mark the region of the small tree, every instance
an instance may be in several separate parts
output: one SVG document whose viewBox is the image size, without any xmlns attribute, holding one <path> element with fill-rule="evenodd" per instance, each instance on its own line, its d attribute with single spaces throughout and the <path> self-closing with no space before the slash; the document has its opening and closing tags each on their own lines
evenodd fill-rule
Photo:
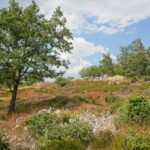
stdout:
<svg viewBox="0 0 150 150">
<path fill-rule="evenodd" d="M 0 10 L 0 67 L 1 81 L 7 85 L 10 88 L 12 95 L 8 112 L 14 112 L 17 93 L 18 87 L 21 81 L 23 80 L 28 76 L 32 74 L 38 76 L 39 78 L 50 77 L 55 77 L 64 72 L 59 71 L 58 73 L 57 69 L 61 66 L 67 67 L 68 61 L 60 59 L 60 53 L 67 53 L 71 51 L 72 47 L 72 43 L 69 41 L 72 37 L 70 31 L 65 27 L 66 21 L 60 8 L 60 7 L 57 8 L 50 19 L 45 19 L 44 15 L 40 14 L 39 8 L 34 1 L 29 6 L 24 9 L 17 4 L 15 0 L 11 0 L 9 8 L 5 8 Z"/>
<path fill-rule="evenodd" d="M 102 71 L 104 75 L 113 76 L 115 74 L 114 69 L 114 65 L 109 53 L 108 54 L 104 54 L 103 57 L 103 58 L 100 63 L 102 67 Z"/>
</svg>

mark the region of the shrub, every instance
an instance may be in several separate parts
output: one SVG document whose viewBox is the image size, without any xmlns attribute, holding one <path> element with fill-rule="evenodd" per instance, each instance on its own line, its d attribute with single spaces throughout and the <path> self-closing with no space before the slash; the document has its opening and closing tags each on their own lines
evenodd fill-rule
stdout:
<svg viewBox="0 0 150 150">
<path fill-rule="evenodd" d="M 132 132 L 134 133 L 127 133 L 124 138 L 124 149 L 133 150 L 149 150 L 150 148 L 150 137 L 149 135 L 145 135 L 145 136 L 140 134 L 136 132 L 137 133 Z"/>
<path fill-rule="evenodd" d="M 93 137 L 92 127 L 86 122 L 76 119 L 76 120 L 68 124 L 58 124 L 49 128 L 45 134 L 46 137 L 51 140 L 56 139 L 61 139 L 67 137 L 69 137 L 77 140 L 83 143 L 88 143 Z"/>
<path fill-rule="evenodd" d="M 70 98 L 66 96 L 60 95 L 61 96 L 57 96 L 52 99 L 47 100 L 39 102 L 38 105 L 41 106 L 49 106 L 57 108 L 68 108 L 78 106 L 83 103 L 88 103 L 88 101 L 86 97 L 76 96 Z"/>
<path fill-rule="evenodd" d="M 66 86 L 69 82 L 69 80 L 65 78 L 61 77 L 58 77 L 55 82 L 56 84 L 62 87 Z"/>
<path fill-rule="evenodd" d="M 138 76 L 134 76 L 133 78 L 132 76 L 131 83 L 135 83 L 135 82 L 139 81 L 139 77 Z"/>
<path fill-rule="evenodd" d="M 64 112 L 61 117 L 63 123 L 69 123 L 70 117 L 71 117 L 69 112 Z"/>
<path fill-rule="evenodd" d="M 0 114 L 0 121 L 2 121 L 6 119 L 6 116 L 4 114 Z"/>
<path fill-rule="evenodd" d="M 150 114 L 150 107 L 149 103 L 144 97 L 140 96 L 137 96 L 135 95 L 130 97 L 126 107 L 127 111 L 127 116 L 129 120 L 138 121 L 142 121 L 147 118 Z"/>
<path fill-rule="evenodd" d="M 140 136 L 142 137 L 135 137 L 129 140 L 130 139 L 125 139 L 127 140 L 126 143 L 126 147 L 130 150 L 150 150 L 150 137 L 144 137 Z"/>
<path fill-rule="evenodd" d="M 92 128 L 87 122 L 82 121 L 78 119 L 74 120 L 76 121 L 71 122 L 68 126 L 69 127 L 64 128 L 64 135 L 69 136 L 72 138 L 76 139 L 77 140 L 78 140 L 83 143 L 87 143 L 90 142 L 93 137 L 93 133 Z"/>
<path fill-rule="evenodd" d="M 42 136 L 46 138 L 48 139 L 46 140 L 52 140 L 56 139 L 57 140 L 62 139 L 66 137 L 69 137 L 77 140 L 83 143 L 86 143 L 90 141 L 93 137 L 93 133 L 91 125 L 90 126 L 87 122 L 77 119 L 72 119 L 72 121 L 61 121 L 61 115 L 59 118 L 51 113 L 45 112 L 43 112 L 39 114 L 35 116 L 34 116 L 26 122 L 29 129 L 38 137 Z"/>
<path fill-rule="evenodd" d="M 60 140 L 54 139 L 56 140 L 49 140 L 42 137 L 39 141 L 38 144 L 38 150 L 84 150 L 84 148 L 82 144 L 76 140 L 68 137 L 64 138 Z"/>
<path fill-rule="evenodd" d="M 144 81 L 150 81 L 150 76 L 145 76 L 144 79 Z"/>
<path fill-rule="evenodd" d="M 8 139 L 7 141 L 5 134 L 0 132 L 0 150 L 10 150 L 9 145 L 8 141 L 7 143 Z"/>
<path fill-rule="evenodd" d="M 57 116 L 51 113 L 45 112 L 43 112 L 41 113 L 30 118 L 30 119 L 26 121 L 26 123 L 29 129 L 33 131 L 34 134 L 39 135 L 43 135 L 46 129 L 50 126 L 54 126 L 58 121 L 58 120 Z"/>
<path fill-rule="evenodd" d="M 113 141 L 114 136 L 113 135 L 111 131 L 107 130 L 105 131 L 100 131 L 96 138 L 95 138 L 91 144 L 91 147 L 95 149 L 101 148 L 105 148 L 111 146 Z"/>
<path fill-rule="evenodd" d="M 107 104 L 111 104 L 117 102 L 119 98 L 111 93 L 106 96 L 105 97 L 105 103 Z"/>
</svg>

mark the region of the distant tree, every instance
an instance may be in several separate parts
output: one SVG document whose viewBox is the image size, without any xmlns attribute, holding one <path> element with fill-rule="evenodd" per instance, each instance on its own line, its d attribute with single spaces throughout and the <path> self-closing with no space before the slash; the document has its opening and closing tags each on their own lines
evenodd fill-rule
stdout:
<svg viewBox="0 0 150 150">
<path fill-rule="evenodd" d="M 60 53 L 67 53 L 71 51 L 72 47 L 72 43 L 69 41 L 72 37 L 70 31 L 65 27 L 66 21 L 60 8 L 60 7 L 56 8 L 56 9 L 52 16 L 49 20 L 44 17 L 40 12 L 39 8 L 34 1 L 29 6 L 24 9 L 17 4 L 15 0 L 11 0 L 9 8 L 5 8 L 0 10 L 0 75 L 1 79 L 0 81 L 4 83 L 10 88 L 12 95 L 8 112 L 14 112 L 17 93 L 20 82 L 28 76 L 32 74 L 37 76 L 41 78 L 48 77 L 55 77 L 64 72 L 57 71 L 60 66 L 68 67 L 68 61 L 60 59 Z"/>
<path fill-rule="evenodd" d="M 90 77 L 94 78 L 95 77 L 100 77 L 102 75 L 101 68 L 102 67 L 96 66 L 89 66 L 91 67 L 84 68 L 79 72 L 81 73 L 79 73 L 82 78 Z"/>
<path fill-rule="evenodd" d="M 101 61 L 100 62 L 101 67 L 102 65 L 102 69 L 103 75 L 113 76 L 115 74 L 114 69 L 114 65 L 109 53 L 105 54 L 103 54 L 103 57 Z"/>
<path fill-rule="evenodd" d="M 149 66 L 150 66 L 149 57 L 149 49 L 146 50 L 143 45 L 140 39 L 137 39 L 132 42 L 132 43 L 125 47 L 121 47 L 121 52 L 118 57 L 118 63 L 122 69 L 122 75 L 129 76 L 129 77 L 138 76 L 142 76 L 147 74 Z"/>
</svg>

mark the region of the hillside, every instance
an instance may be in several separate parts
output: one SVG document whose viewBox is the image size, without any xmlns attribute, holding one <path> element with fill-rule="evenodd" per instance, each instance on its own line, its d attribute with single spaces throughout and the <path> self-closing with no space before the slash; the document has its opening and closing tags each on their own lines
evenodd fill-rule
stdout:
<svg viewBox="0 0 150 150">
<path fill-rule="evenodd" d="M 107 81 L 99 80 L 73 80 L 69 82 L 66 86 L 62 87 L 59 86 L 54 83 L 43 82 L 34 84 L 31 86 L 20 87 L 18 93 L 17 101 L 16 106 L 16 113 L 11 115 L 7 116 L 6 112 L 10 97 L 9 89 L 0 89 L 0 129 L 5 131 L 10 142 L 11 146 L 14 150 L 18 147 L 25 147 L 29 149 L 36 149 L 36 140 L 28 128 L 25 122 L 32 116 L 33 116 L 39 112 L 48 111 L 48 110 L 59 116 L 61 114 L 65 114 L 71 116 L 77 115 L 83 120 L 89 122 L 92 126 L 93 130 L 96 134 L 101 131 L 110 130 L 114 134 L 123 134 L 132 128 L 133 128 L 143 134 L 150 134 L 150 127 L 149 122 L 134 122 L 130 121 L 126 123 L 116 123 L 116 117 L 120 115 L 120 110 L 128 101 L 128 97 L 136 94 L 144 96 L 148 100 L 150 100 L 150 81 L 140 81 L 133 83 L 126 79 L 117 83 L 114 79 Z M 107 149 L 112 149 L 112 147 L 103 146 Z"/>
</svg>

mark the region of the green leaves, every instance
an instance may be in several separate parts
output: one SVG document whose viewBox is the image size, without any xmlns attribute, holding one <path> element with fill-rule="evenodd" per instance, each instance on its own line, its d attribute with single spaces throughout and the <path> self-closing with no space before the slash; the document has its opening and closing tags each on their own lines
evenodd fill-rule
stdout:
<svg viewBox="0 0 150 150">
<path fill-rule="evenodd" d="M 136 96 L 131 96 L 129 99 L 129 101 L 126 107 L 127 111 L 127 116 L 129 120 L 138 121 L 142 121 L 147 118 L 150 114 L 150 105 L 149 103 L 145 98 L 141 96 L 138 96 L 134 95 Z"/>
<path fill-rule="evenodd" d="M 20 79 L 24 74 L 35 72 L 40 73 L 40 75 L 52 77 L 57 75 L 56 70 L 54 67 L 67 66 L 68 62 L 64 60 L 64 61 L 61 60 L 60 55 L 63 52 L 69 53 L 72 48 L 72 44 L 69 40 L 73 38 L 69 30 L 65 26 L 67 20 L 63 17 L 63 13 L 60 8 L 61 7 L 56 8 L 56 9 L 52 16 L 50 20 L 45 19 L 45 17 L 39 13 L 39 8 L 34 1 L 32 4 L 24 9 L 20 7 L 14 0 L 10 0 L 10 7 L 6 9 L 1 9 L 0 18 L 0 59 L 1 57 L 0 64 L 0 72 L 4 74 L 10 74 L 9 78 L 12 79 L 12 74 Z"/>
<path fill-rule="evenodd" d="M 139 77 L 145 75 L 149 75 L 149 69 L 148 69 L 150 65 L 150 54 L 149 56 L 150 49 L 148 48 L 149 49 L 144 48 L 144 47 L 140 39 L 135 39 L 132 43 L 125 47 L 121 47 L 121 51 L 119 55 L 118 56 L 118 63 L 120 66 L 121 70 L 121 74 L 127 76 L 132 77 L 137 76 Z"/>
</svg>

